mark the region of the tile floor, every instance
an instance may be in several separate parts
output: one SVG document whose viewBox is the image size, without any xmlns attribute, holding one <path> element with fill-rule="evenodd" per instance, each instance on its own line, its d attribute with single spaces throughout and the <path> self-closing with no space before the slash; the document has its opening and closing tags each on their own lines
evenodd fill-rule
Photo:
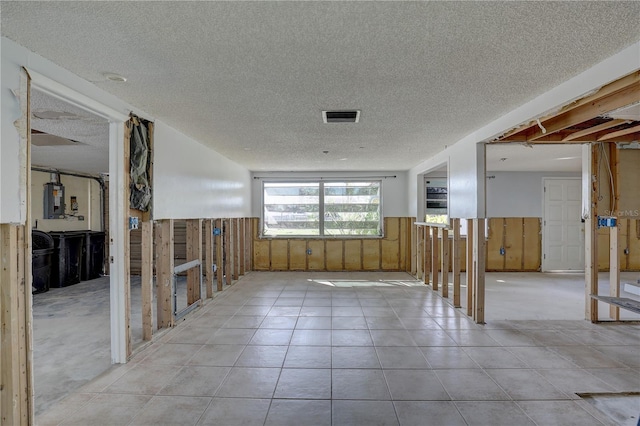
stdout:
<svg viewBox="0 0 640 426">
<path fill-rule="evenodd" d="M 364 273 L 344 275 L 336 273 L 259 273 L 253 271 L 137 355 L 127 365 L 115 366 L 35 419 L 39 425 L 335 425 L 607 425 L 620 424 L 575 394 L 581 392 L 640 392 L 640 324 L 595 325 L 585 321 L 491 321 L 486 325 L 477 325 L 428 288 L 403 273 Z"/>
</svg>

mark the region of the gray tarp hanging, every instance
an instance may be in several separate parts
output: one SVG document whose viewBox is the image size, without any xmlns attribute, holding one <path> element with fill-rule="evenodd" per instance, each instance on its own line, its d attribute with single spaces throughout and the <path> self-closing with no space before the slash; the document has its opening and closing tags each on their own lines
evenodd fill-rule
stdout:
<svg viewBox="0 0 640 426">
<path fill-rule="evenodd" d="M 130 208 L 144 211 L 148 211 L 150 207 L 151 195 L 151 190 L 149 182 L 149 141 L 148 128 L 143 120 L 131 114 L 132 125 L 130 139 Z"/>
</svg>

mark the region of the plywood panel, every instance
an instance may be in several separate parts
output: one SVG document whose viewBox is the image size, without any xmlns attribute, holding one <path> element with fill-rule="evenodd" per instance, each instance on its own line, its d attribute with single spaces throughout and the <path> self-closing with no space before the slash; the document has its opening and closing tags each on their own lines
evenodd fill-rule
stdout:
<svg viewBox="0 0 640 426">
<path fill-rule="evenodd" d="M 306 265 L 307 257 L 306 252 L 307 244 L 306 240 L 293 239 L 289 241 L 289 270 L 306 270 Z"/>
<path fill-rule="evenodd" d="M 358 271 L 362 269 L 361 248 L 362 240 L 345 240 L 344 245 L 344 249 L 345 253 L 344 258 L 344 265 L 346 270 L 351 271 Z"/>
<path fill-rule="evenodd" d="M 254 269 L 260 271 L 265 271 L 270 269 L 270 240 L 255 240 L 253 245 L 254 247 Z"/>
<path fill-rule="evenodd" d="M 275 270 L 282 271 L 288 269 L 288 255 L 289 253 L 288 240 L 284 239 L 273 239 L 271 242 L 271 270 Z"/>
<path fill-rule="evenodd" d="M 523 266 L 523 222 L 522 218 L 505 218 L 504 237 L 505 259 L 505 270 L 517 271 L 522 270 Z"/>
<path fill-rule="evenodd" d="M 340 271 L 344 270 L 343 261 L 343 241 L 341 240 L 333 241 L 335 240 L 327 240 L 325 244 L 326 258 L 326 269 L 329 271 Z"/>
<path fill-rule="evenodd" d="M 410 271 L 410 258 L 409 254 L 411 252 L 407 250 L 408 246 L 408 241 L 410 241 L 410 235 L 407 227 L 409 222 L 407 218 L 400 218 L 400 239 L 399 243 L 400 251 L 400 269 L 406 271 Z"/>
<path fill-rule="evenodd" d="M 500 254 L 500 250 L 503 246 L 504 240 L 504 218 L 488 218 L 489 224 L 488 237 L 486 245 L 487 249 L 486 260 L 486 268 L 490 271 L 497 271 L 504 270 L 504 256 Z"/>
<path fill-rule="evenodd" d="M 523 233 L 524 237 L 523 244 L 523 269 L 527 271 L 539 271 L 541 267 L 541 226 L 540 219 L 536 217 L 530 218 L 523 218 Z"/>
<path fill-rule="evenodd" d="M 466 261 L 467 253 L 466 244 L 467 246 L 467 242 L 466 235 L 465 237 L 461 237 L 460 246 L 460 261 L 461 263 L 460 268 L 461 272 L 466 272 L 466 267 L 467 263 Z"/>
<path fill-rule="evenodd" d="M 325 268 L 324 240 L 309 240 L 307 247 L 311 250 L 311 254 L 308 255 L 308 270 L 324 270 Z"/>
<path fill-rule="evenodd" d="M 363 270 L 380 270 L 380 243 L 378 239 L 362 239 L 363 261 Z"/>
<path fill-rule="evenodd" d="M 616 209 L 618 217 L 626 216 L 634 219 L 640 215 L 640 185 L 637 184 L 640 182 L 640 167 L 637 166 L 640 164 L 640 150 L 618 150 L 619 166 L 619 196 L 620 194 L 619 205 Z M 600 185 L 603 187 L 608 187 L 608 185 Z"/>
<path fill-rule="evenodd" d="M 400 225 L 400 218 L 393 217 L 391 218 L 385 218 L 384 223 L 385 228 L 384 231 L 384 239 L 389 240 L 393 240 L 395 241 L 399 239 Z"/>
</svg>

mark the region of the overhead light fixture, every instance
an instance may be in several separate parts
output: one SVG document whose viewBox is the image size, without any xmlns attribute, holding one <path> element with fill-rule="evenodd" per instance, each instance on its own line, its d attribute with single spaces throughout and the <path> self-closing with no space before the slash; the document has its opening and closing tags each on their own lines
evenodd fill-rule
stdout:
<svg viewBox="0 0 640 426">
<path fill-rule="evenodd" d="M 127 78 L 121 75 L 115 73 L 107 72 L 103 73 L 103 74 L 106 79 L 110 81 L 117 82 L 126 82 Z"/>
<path fill-rule="evenodd" d="M 501 160 L 500 161 L 504 162 L 505 161 L 509 158 L 503 157 L 499 159 Z"/>
<path fill-rule="evenodd" d="M 330 111 L 324 110 L 326 111 L 322 111 L 323 123 L 358 123 L 360 116 L 360 110 L 350 110 Z"/>
</svg>

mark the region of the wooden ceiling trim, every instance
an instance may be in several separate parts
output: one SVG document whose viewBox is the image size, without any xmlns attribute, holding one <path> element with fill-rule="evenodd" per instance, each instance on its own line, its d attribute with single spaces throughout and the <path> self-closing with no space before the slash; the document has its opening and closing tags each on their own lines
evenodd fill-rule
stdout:
<svg viewBox="0 0 640 426">
<path fill-rule="evenodd" d="M 613 140 L 620 137 L 640 132 L 640 125 L 637 125 L 632 127 L 608 133 L 598 138 L 597 141 L 604 141 Z"/>
<path fill-rule="evenodd" d="M 628 124 L 632 120 L 616 119 L 611 120 L 611 121 L 579 131 L 574 132 L 563 138 L 563 141 L 570 141 L 580 139 L 586 136 L 616 127 L 622 124 Z"/>
<path fill-rule="evenodd" d="M 543 134 L 536 121 L 532 121 L 507 132 L 500 137 L 501 140 L 513 140 L 512 137 L 526 135 L 526 141 L 532 141 L 550 133 L 554 133 L 580 123 L 639 101 L 638 89 L 640 85 L 640 71 L 636 71 L 599 89 L 597 92 L 564 106 L 561 111 L 540 119 L 547 132 Z M 579 117 L 587 117 L 582 120 L 570 124 L 561 120 L 571 117 L 575 120 Z M 624 99 L 620 102 L 615 102 L 619 97 Z M 579 109 L 579 115 L 571 112 Z"/>
</svg>

